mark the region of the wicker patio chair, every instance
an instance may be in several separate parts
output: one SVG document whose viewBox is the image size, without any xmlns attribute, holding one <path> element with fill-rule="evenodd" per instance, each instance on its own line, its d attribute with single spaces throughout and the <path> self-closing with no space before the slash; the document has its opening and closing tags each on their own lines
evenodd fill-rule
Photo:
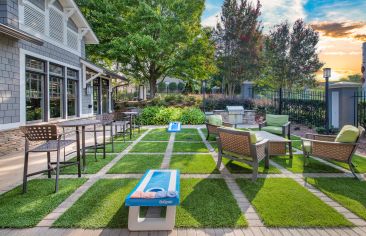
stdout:
<svg viewBox="0 0 366 236">
<path fill-rule="evenodd" d="M 285 138 L 290 138 L 291 136 L 290 131 L 291 131 L 290 127 L 291 123 L 289 120 L 289 116 L 287 115 L 277 115 L 267 114 L 266 116 L 266 120 L 260 123 L 259 126 L 259 130 L 267 131 L 267 132 L 275 134 L 280 135 Z"/>
<path fill-rule="evenodd" d="M 48 178 L 51 178 L 51 171 L 56 171 L 55 192 L 58 192 L 58 184 L 60 168 L 73 165 L 78 165 L 78 177 L 81 177 L 80 155 L 79 138 L 78 131 L 73 131 L 68 132 L 64 133 L 58 133 L 57 126 L 55 125 L 33 125 L 31 126 L 23 126 L 19 129 L 24 133 L 25 137 L 25 157 L 24 162 L 23 185 L 23 193 L 27 193 L 27 179 L 28 177 L 47 172 L 48 174 Z M 47 170 L 38 171 L 33 173 L 28 173 L 28 166 L 29 154 L 33 152 L 47 152 Z M 60 151 L 65 147 L 75 143 L 76 141 L 77 147 L 77 161 L 73 162 L 64 161 L 60 163 Z M 76 132 L 76 140 L 67 140 L 62 138 L 63 136 Z M 45 142 L 41 144 L 32 149 L 29 149 L 30 142 L 39 142 L 44 141 Z M 50 152 L 57 152 L 56 162 L 51 162 Z"/>
<path fill-rule="evenodd" d="M 221 117 L 221 124 L 216 124 L 210 123 L 208 119 L 207 120 L 205 123 L 207 131 L 207 135 L 206 140 L 208 140 L 211 135 L 219 136 L 218 135 L 218 128 L 223 126 L 226 127 L 233 127 L 234 125 L 230 123 L 222 121 L 222 119 L 221 115 L 211 115 L 212 118 L 212 116 Z"/>
<path fill-rule="evenodd" d="M 359 144 L 358 141 L 363 136 L 365 131 L 363 127 L 358 127 L 359 135 L 356 141 L 351 143 L 335 142 L 337 136 L 332 135 L 306 134 L 306 138 L 302 138 L 302 146 L 304 154 L 304 165 L 306 165 L 306 160 L 311 156 L 326 160 L 342 162 L 348 164 L 351 171 L 353 175 L 357 178 L 352 161 L 353 156 Z"/>
<path fill-rule="evenodd" d="M 256 181 L 258 173 L 259 162 L 265 159 L 265 168 L 269 168 L 268 143 L 267 139 L 261 140 L 263 141 L 256 142 L 255 134 L 250 132 L 226 128 L 218 128 L 218 137 L 217 141 L 218 145 L 218 157 L 217 168 L 219 169 L 223 157 L 227 158 L 231 160 L 245 163 L 253 167 L 253 175 L 252 180 Z"/>
</svg>

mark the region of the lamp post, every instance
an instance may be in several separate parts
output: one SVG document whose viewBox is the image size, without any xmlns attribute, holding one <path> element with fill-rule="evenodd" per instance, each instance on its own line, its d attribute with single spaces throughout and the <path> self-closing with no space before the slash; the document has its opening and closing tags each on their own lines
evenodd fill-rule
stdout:
<svg viewBox="0 0 366 236">
<path fill-rule="evenodd" d="M 207 82 L 208 81 L 204 80 L 202 82 L 202 89 L 203 103 L 203 110 L 205 114 L 205 100 L 206 86 Z"/>
<path fill-rule="evenodd" d="M 331 76 L 331 68 L 324 68 L 323 73 L 323 78 L 325 78 L 325 102 L 326 106 L 325 115 L 325 126 L 326 132 L 328 135 L 329 131 L 329 79 Z"/>
<path fill-rule="evenodd" d="M 168 92 L 169 82 L 165 82 L 166 86 L 166 92 L 168 95 Z"/>
</svg>

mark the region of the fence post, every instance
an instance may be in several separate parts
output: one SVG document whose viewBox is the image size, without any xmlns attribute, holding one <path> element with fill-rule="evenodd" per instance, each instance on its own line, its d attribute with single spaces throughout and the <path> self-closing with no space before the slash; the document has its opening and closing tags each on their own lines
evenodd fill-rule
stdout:
<svg viewBox="0 0 366 236">
<path fill-rule="evenodd" d="M 282 88 L 283 87 L 279 88 L 279 106 L 278 111 L 280 115 L 282 114 L 282 110 L 283 96 Z"/>
</svg>

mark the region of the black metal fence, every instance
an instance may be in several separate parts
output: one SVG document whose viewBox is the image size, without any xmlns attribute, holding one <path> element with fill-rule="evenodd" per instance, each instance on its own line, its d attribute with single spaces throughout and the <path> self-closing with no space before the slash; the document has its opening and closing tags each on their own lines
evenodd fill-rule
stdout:
<svg viewBox="0 0 366 236">
<path fill-rule="evenodd" d="M 366 127 L 366 93 L 363 91 L 358 91 L 360 92 L 356 92 L 354 96 L 354 104 L 351 105 L 354 105 L 356 109 L 355 108 L 354 124 L 358 126 L 360 125 L 361 126 Z"/>
<path fill-rule="evenodd" d="M 324 126 L 325 122 L 326 105 L 325 104 L 325 96 L 324 92 L 320 91 L 304 90 L 299 90 L 299 91 L 282 89 L 276 90 L 265 90 L 256 88 L 253 92 L 253 99 L 259 112 L 266 113 L 285 114 L 290 116 L 291 121 L 302 124 L 308 125 L 312 125 L 318 127 Z"/>
</svg>

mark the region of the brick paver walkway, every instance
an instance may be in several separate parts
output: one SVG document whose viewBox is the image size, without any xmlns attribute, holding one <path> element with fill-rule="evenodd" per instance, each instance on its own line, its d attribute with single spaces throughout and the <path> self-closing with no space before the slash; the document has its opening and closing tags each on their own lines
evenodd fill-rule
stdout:
<svg viewBox="0 0 366 236">
<path fill-rule="evenodd" d="M 338 168 L 347 173 L 324 173 L 320 174 L 314 173 L 295 174 L 273 162 L 269 163 L 278 168 L 282 174 L 259 174 L 259 178 L 292 178 L 326 203 L 335 209 L 356 225 L 356 227 L 350 228 L 269 228 L 264 226 L 254 208 L 239 188 L 235 181 L 236 178 L 251 178 L 252 174 L 231 174 L 222 163 L 220 167 L 220 174 L 182 174 L 180 178 L 223 178 L 226 182 L 229 188 L 236 200 L 238 205 L 248 221 L 249 227 L 241 229 L 222 228 L 212 229 L 184 229 L 180 228 L 172 231 L 142 232 L 130 232 L 126 229 L 105 229 L 95 230 L 73 229 L 56 229 L 50 228 L 53 222 L 65 212 L 70 207 L 98 180 L 102 178 L 114 179 L 127 178 L 141 178 L 143 174 L 106 174 L 110 168 L 126 155 L 138 142 L 142 142 L 143 137 L 150 132 L 153 127 L 148 127 L 148 130 L 141 135 L 137 140 L 132 142 L 130 146 L 120 153 L 109 163 L 96 174 L 82 175 L 89 180 L 84 184 L 62 203 L 51 213 L 44 218 L 35 228 L 18 230 L 10 229 L 0 229 L 0 235 L 112 235 L 183 235 L 187 236 L 210 235 L 231 235 L 235 236 L 244 235 L 280 235 L 284 236 L 289 235 L 366 235 L 366 222 L 340 205 L 312 186 L 305 183 L 304 177 L 351 177 L 348 171 L 340 167 L 336 166 L 337 170 Z M 168 168 L 173 151 L 173 147 L 175 140 L 175 133 L 171 133 L 165 153 L 158 154 L 165 154 L 160 168 Z M 199 134 L 207 147 L 215 162 L 217 162 L 217 154 L 205 137 L 201 129 L 198 129 Z M 61 178 L 75 178 L 78 176 L 72 175 L 62 175 Z M 137 155 L 150 155 L 153 153 L 133 153 Z M 197 153 L 174 153 L 175 154 L 199 154 Z M 38 178 L 45 178 L 45 176 L 41 176 Z"/>
</svg>

